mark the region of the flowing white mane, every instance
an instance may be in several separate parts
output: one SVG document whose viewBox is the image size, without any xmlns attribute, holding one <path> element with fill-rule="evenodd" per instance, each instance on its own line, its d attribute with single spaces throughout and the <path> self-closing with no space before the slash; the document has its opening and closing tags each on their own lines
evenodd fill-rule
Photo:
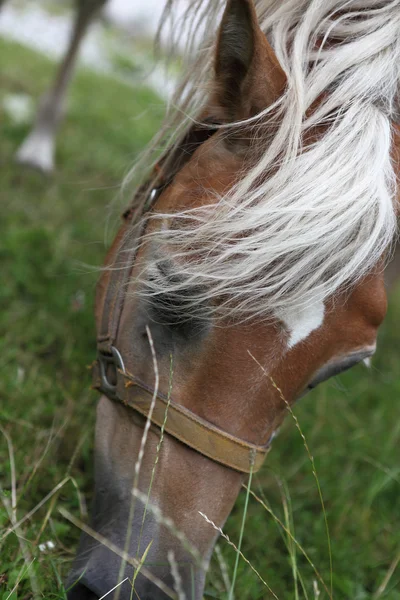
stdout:
<svg viewBox="0 0 400 600">
<path fill-rule="evenodd" d="M 345 287 L 351 286 L 368 273 L 389 249 L 396 231 L 396 218 L 394 209 L 395 177 L 391 161 L 392 125 L 400 78 L 400 0 L 260 0 L 256 3 L 261 27 L 268 38 L 287 77 L 288 85 L 280 101 L 253 120 L 258 136 L 270 130 L 271 111 L 279 115 L 279 125 L 270 144 L 227 196 L 216 199 L 212 207 L 182 212 L 174 217 L 173 226 L 157 232 L 157 243 L 164 255 L 167 246 L 173 274 L 154 276 L 156 265 L 149 265 L 153 273 L 145 288 L 145 294 L 183 294 L 186 305 L 194 310 L 200 303 L 218 298 L 218 311 L 233 313 L 237 317 L 266 316 L 323 301 Z M 195 64 L 191 63 L 180 87 L 164 126 L 143 158 L 149 164 L 163 139 L 167 153 L 199 115 L 212 73 L 213 44 L 205 42 Z M 193 1 L 186 14 L 188 28 L 206 24 L 207 39 L 215 41 L 218 16 L 225 3 L 218 0 Z M 302 146 L 305 135 L 319 125 L 323 132 L 312 145 Z M 240 129 L 244 123 L 232 123 L 228 130 Z M 156 251 L 154 261 L 161 260 Z"/>
</svg>

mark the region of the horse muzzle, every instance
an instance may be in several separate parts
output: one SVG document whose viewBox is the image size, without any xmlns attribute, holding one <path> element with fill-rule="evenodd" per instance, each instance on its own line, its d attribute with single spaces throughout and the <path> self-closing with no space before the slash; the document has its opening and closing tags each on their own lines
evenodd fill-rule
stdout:
<svg viewBox="0 0 400 600">
<path fill-rule="evenodd" d="M 131 600 L 133 592 L 131 583 L 133 579 L 133 569 L 128 566 L 125 570 L 123 577 L 119 579 L 119 575 L 120 559 L 107 549 L 102 547 L 96 555 L 96 561 L 89 560 L 86 566 L 75 567 L 69 576 L 66 585 L 68 600 L 97 600 L 108 594 L 111 599 L 114 593 L 119 589 L 119 600 Z M 135 591 L 139 596 L 141 600 L 168 600 L 169 596 L 167 595 L 154 584 L 148 580 L 139 573 L 135 581 Z M 118 581 L 122 582 L 118 586 Z"/>
</svg>

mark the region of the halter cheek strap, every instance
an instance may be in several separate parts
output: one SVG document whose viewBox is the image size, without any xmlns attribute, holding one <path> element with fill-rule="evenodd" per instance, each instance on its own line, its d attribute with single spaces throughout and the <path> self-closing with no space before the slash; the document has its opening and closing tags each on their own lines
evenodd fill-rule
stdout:
<svg viewBox="0 0 400 600">
<path fill-rule="evenodd" d="M 127 285 L 131 276 L 135 255 L 136 242 L 142 233 L 141 226 L 131 224 L 132 211 L 130 208 L 124 215 L 125 223 L 119 231 L 118 240 L 111 263 L 103 276 L 102 284 L 105 288 L 99 321 L 97 342 L 98 356 L 92 367 L 93 387 L 111 399 L 120 402 L 146 417 L 151 419 L 152 424 L 163 429 L 168 434 L 199 453 L 218 463 L 242 473 L 256 472 L 260 469 L 269 450 L 269 444 L 265 446 L 257 446 L 228 433 L 179 404 L 159 392 L 154 398 L 154 393 L 148 386 L 126 370 L 123 359 L 118 349 L 118 330 L 124 303 Z M 147 209 L 151 208 L 161 192 L 169 183 L 170 179 L 151 192 Z"/>
</svg>

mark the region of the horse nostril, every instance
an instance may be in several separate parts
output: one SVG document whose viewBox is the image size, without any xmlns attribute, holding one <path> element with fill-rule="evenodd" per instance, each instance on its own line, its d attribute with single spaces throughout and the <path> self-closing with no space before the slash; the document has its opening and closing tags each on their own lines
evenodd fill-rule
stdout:
<svg viewBox="0 0 400 600">
<path fill-rule="evenodd" d="M 157 587 L 152 585 L 150 586 L 146 586 L 144 590 L 138 590 L 139 596 L 140 596 L 140 600 L 167 600 L 170 598 L 164 592 Z"/>
<path fill-rule="evenodd" d="M 78 583 L 68 592 L 67 596 L 67 600 L 97 600 L 100 598 L 95 593 L 88 589 L 84 584 Z"/>
</svg>

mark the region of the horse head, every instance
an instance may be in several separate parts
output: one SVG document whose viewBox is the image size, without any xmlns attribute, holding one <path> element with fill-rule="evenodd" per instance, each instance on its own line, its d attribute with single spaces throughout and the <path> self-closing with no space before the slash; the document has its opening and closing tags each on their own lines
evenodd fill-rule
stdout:
<svg viewBox="0 0 400 600">
<path fill-rule="evenodd" d="M 95 449 L 95 486 L 91 530 L 83 536 L 69 581 L 68 599 L 100 598 L 116 586 L 120 598 L 131 598 L 131 581 L 140 600 L 174 597 L 201 598 L 208 563 L 220 530 L 232 508 L 247 473 L 258 469 L 275 433 L 293 403 L 320 382 L 371 356 L 375 352 L 377 333 L 387 311 L 382 262 L 395 228 L 389 107 L 381 99 L 366 100 L 364 87 L 370 66 L 388 78 L 393 23 L 388 9 L 380 14 L 361 13 L 361 21 L 382 18 L 382 35 L 372 50 L 361 36 L 338 45 L 355 22 L 352 15 L 337 17 L 337 28 L 328 46 L 320 43 L 340 2 L 331 2 L 329 11 L 316 2 L 306 2 L 308 11 L 295 28 L 285 28 L 285 11 L 276 8 L 275 42 L 283 37 L 282 45 L 268 42 L 251 0 L 229 0 L 222 18 L 213 61 L 213 79 L 198 118 L 160 162 L 144 200 L 147 205 L 143 218 L 132 224 L 129 213 L 109 253 L 97 291 L 96 306 L 99 358 L 94 370 L 95 386 L 104 392 L 98 404 Z M 341 52 L 343 66 L 330 67 L 330 53 Z M 299 60 L 301 51 L 310 53 L 307 65 Z M 366 55 L 358 60 L 356 51 L 363 47 Z M 313 7 L 320 12 L 308 24 Z M 302 88 L 303 79 L 311 89 Z"/>
</svg>

